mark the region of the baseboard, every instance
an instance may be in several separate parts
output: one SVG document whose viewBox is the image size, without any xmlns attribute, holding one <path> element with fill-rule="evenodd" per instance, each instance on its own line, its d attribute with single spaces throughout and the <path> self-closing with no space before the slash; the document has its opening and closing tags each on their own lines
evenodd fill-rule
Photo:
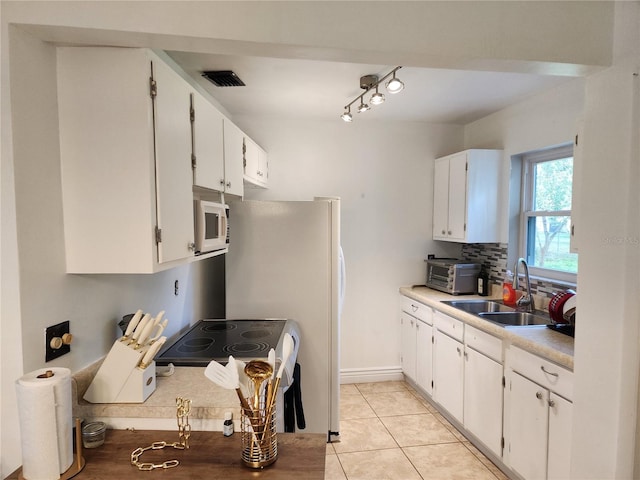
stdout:
<svg viewBox="0 0 640 480">
<path fill-rule="evenodd" d="M 341 369 L 340 374 L 340 384 L 366 383 L 390 381 L 402 381 L 404 378 L 401 367 L 377 367 L 357 369 Z"/>
</svg>

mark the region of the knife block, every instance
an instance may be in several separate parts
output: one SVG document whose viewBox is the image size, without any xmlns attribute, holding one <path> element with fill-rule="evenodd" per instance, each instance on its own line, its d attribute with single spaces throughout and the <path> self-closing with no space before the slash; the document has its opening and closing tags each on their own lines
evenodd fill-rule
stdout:
<svg viewBox="0 0 640 480">
<path fill-rule="evenodd" d="M 144 355 L 144 350 L 136 350 L 117 339 L 96 374 L 83 397 L 87 401 L 91 403 L 142 403 L 155 391 L 156 385 L 155 375 L 156 367 L 155 361 L 151 363 L 144 369 L 137 367 Z"/>
<path fill-rule="evenodd" d="M 155 391 L 156 385 L 156 364 L 153 360 L 144 370 L 137 367 L 132 370 L 127 380 L 120 391 L 116 399 L 115 403 L 142 403 Z"/>
</svg>

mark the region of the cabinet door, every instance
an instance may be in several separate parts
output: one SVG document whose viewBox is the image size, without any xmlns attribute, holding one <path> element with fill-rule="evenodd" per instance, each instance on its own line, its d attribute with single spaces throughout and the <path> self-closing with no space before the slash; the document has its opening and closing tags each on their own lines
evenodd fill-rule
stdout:
<svg viewBox="0 0 640 480">
<path fill-rule="evenodd" d="M 161 232 L 161 239 L 158 243 L 158 263 L 182 259 L 193 255 L 194 230 L 191 155 L 190 92 L 188 85 L 167 65 L 158 61 L 153 61 L 153 76 L 157 85 L 157 94 L 154 100 L 155 135 L 156 147 L 156 172 L 157 224 Z M 119 232 L 124 236 L 128 232 Z"/>
<path fill-rule="evenodd" d="M 420 320 L 416 320 L 416 381 L 417 385 L 430 395 L 432 395 L 432 351 L 433 349 L 432 326 Z"/>
<path fill-rule="evenodd" d="M 572 414 L 573 406 L 571 402 L 551 392 L 549 406 L 549 432 L 548 455 L 548 480 L 570 479 L 570 453 L 572 437 L 571 433 L 572 425 Z"/>
<path fill-rule="evenodd" d="M 444 158 L 435 161 L 434 172 L 434 189 L 433 212 L 433 239 L 447 239 L 448 221 L 449 199 L 449 165 L 448 158 Z"/>
<path fill-rule="evenodd" d="M 455 418 L 462 423 L 463 419 L 463 371 L 464 367 L 463 356 L 463 347 L 462 343 L 436 330 L 435 336 L 434 353 L 434 399 L 441 405 Z"/>
<path fill-rule="evenodd" d="M 192 93 L 193 123 L 192 127 L 194 163 L 194 185 L 219 191 L 224 191 L 224 159 L 223 136 L 223 115 L 198 92 Z"/>
<path fill-rule="evenodd" d="M 412 380 L 416 382 L 416 324 L 417 320 L 413 317 L 405 312 L 401 312 L 401 361 L 403 373 Z"/>
<path fill-rule="evenodd" d="M 501 364 L 471 348 L 467 347 L 465 351 L 464 396 L 464 426 L 499 457 L 501 456 L 503 397 L 503 389 L 502 382 L 503 368 Z"/>
<path fill-rule="evenodd" d="M 549 391 L 513 371 L 508 384 L 509 406 L 509 421 L 507 447 L 509 459 L 507 463 L 514 470 L 527 480 L 542 479 L 546 478 L 548 434 L 548 411 Z"/>
<path fill-rule="evenodd" d="M 234 124 L 225 118 L 223 123 L 224 125 L 224 160 L 225 192 L 235 195 L 243 196 L 243 140 L 244 136 L 241 130 Z"/>
<path fill-rule="evenodd" d="M 467 187 L 467 153 L 461 153 L 449 157 L 449 184 L 448 197 L 449 201 L 448 216 L 448 238 L 452 240 L 464 240 L 466 232 Z"/>
</svg>

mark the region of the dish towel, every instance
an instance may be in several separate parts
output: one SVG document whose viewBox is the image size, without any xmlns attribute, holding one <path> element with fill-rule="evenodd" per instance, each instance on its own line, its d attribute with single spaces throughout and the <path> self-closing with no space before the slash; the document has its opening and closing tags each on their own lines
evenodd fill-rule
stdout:
<svg viewBox="0 0 640 480">
<path fill-rule="evenodd" d="M 284 424 L 285 432 L 295 432 L 296 424 L 299 429 L 306 429 L 306 424 L 302 402 L 300 375 L 301 377 L 301 370 L 300 366 L 297 362 L 294 368 L 293 379 L 293 383 L 284 394 Z"/>
</svg>

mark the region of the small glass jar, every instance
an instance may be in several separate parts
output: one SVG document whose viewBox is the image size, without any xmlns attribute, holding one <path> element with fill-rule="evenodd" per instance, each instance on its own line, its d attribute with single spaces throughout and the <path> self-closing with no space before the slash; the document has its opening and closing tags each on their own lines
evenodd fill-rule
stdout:
<svg viewBox="0 0 640 480">
<path fill-rule="evenodd" d="M 102 446 L 105 440 L 106 430 L 106 423 L 98 421 L 88 423 L 82 427 L 82 432 L 83 446 L 88 449 L 92 448 L 96 448 Z"/>
</svg>

